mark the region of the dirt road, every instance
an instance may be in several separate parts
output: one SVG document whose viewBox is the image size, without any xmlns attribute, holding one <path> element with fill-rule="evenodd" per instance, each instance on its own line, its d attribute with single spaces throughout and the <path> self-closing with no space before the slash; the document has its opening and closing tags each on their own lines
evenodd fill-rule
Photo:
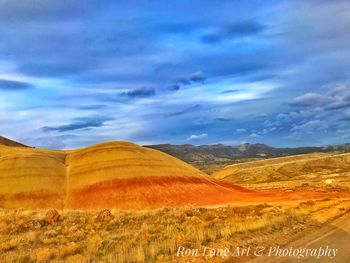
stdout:
<svg viewBox="0 0 350 263">
<path fill-rule="evenodd" d="M 292 263 L 296 262 L 309 263 L 317 262 L 328 263 L 346 263 L 350 262 L 350 213 L 347 214 L 322 227 L 313 233 L 309 233 L 302 238 L 289 244 L 286 248 L 292 251 L 303 248 L 316 250 L 322 248 L 325 254 L 324 256 L 317 258 L 317 256 L 309 256 L 299 259 L 295 256 L 287 257 L 289 256 L 276 256 L 275 252 L 268 256 L 267 255 L 270 248 L 266 248 L 266 251 L 262 257 L 259 257 L 249 261 L 249 263 Z M 334 249 L 337 249 L 336 256 L 333 258 Z"/>
</svg>

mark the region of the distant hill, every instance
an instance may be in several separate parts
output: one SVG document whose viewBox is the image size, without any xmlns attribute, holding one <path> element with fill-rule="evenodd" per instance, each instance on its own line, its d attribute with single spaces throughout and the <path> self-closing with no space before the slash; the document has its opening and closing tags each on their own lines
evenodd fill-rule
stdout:
<svg viewBox="0 0 350 263">
<path fill-rule="evenodd" d="M 207 173 L 212 173 L 221 169 L 225 166 L 230 164 L 256 160 L 270 158 L 312 153 L 319 152 L 338 152 L 343 153 L 350 152 L 350 144 L 321 147 L 309 147 L 287 148 L 276 148 L 263 144 L 254 144 L 246 143 L 238 146 L 228 146 L 220 144 L 195 146 L 190 144 L 180 145 L 162 144 L 145 146 L 147 147 L 159 150 L 169 154 L 191 164 Z"/>
<path fill-rule="evenodd" d="M 17 142 L 4 137 L 0 136 L 0 145 L 8 146 L 23 147 L 28 147 L 25 145 Z"/>
<path fill-rule="evenodd" d="M 230 182 L 251 188 L 261 189 L 272 188 L 293 188 L 303 186 L 311 186 L 321 188 L 326 186 L 330 189 L 333 187 L 350 187 L 350 153 L 339 154 L 333 153 L 313 153 L 284 157 L 274 158 L 256 161 L 230 165 L 212 175 L 217 179 L 224 179 Z M 335 149 L 343 149 L 341 146 Z"/>
</svg>

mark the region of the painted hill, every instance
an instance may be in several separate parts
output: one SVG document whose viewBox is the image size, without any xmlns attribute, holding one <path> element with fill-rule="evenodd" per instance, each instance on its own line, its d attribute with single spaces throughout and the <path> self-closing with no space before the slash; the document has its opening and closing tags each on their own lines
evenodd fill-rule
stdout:
<svg viewBox="0 0 350 263">
<path fill-rule="evenodd" d="M 116 207 L 125 208 L 131 207 L 140 208 L 147 206 L 174 206 L 192 203 L 202 203 L 219 201 L 221 197 L 228 193 L 232 195 L 232 191 L 238 194 L 246 189 L 211 179 L 205 174 L 191 166 L 173 157 L 159 151 L 142 147 L 128 142 L 115 142 L 113 143 L 106 143 L 70 152 L 67 158 L 67 163 L 69 171 L 67 207 L 74 208 Z M 208 200 L 208 196 L 218 196 L 218 198 Z"/>
<path fill-rule="evenodd" d="M 239 186 L 213 179 L 195 168 L 173 157 L 159 151 L 143 147 L 127 142 L 111 142 L 71 151 L 64 151 L 44 150 L 32 148 L 0 146 L 0 207 L 11 208 L 11 207 L 36 208 L 52 207 L 61 208 L 88 209 L 113 208 L 138 208 L 168 206 L 179 206 L 189 204 L 213 204 L 242 199 L 251 192 Z"/>
<path fill-rule="evenodd" d="M 287 187 L 305 185 L 310 185 L 321 186 L 326 184 L 344 186 L 350 186 L 350 153 L 341 154 L 329 153 L 315 153 L 313 154 L 308 154 L 262 160 L 231 165 L 218 172 L 214 173 L 213 177 L 217 179 L 224 179 L 228 181 L 242 185 L 256 188 L 263 187 L 273 187 L 282 186 Z"/>
<path fill-rule="evenodd" d="M 22 144 L 17 142 L 4 137 L 0 136 L 0 145 L 11 146 L 22 147 L 26 147 L 26 145 Z"/>
</svg>

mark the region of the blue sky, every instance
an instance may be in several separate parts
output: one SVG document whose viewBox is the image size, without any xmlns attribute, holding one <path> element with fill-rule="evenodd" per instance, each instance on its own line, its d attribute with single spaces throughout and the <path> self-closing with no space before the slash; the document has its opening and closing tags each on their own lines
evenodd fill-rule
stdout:
<svg viewBox="0 0 350 263">
<path fill-rule="evenodd" d="M 174 143 L 209 144 L 220 143 L 234 145 L 244 142 L 265 143 L 274 146 L 290 146 L 339 144 L 350 141 L 350 1 L 230 1 L 186 0 L 170 1 L 54 0 L 0 0 L 0 134 L 34 146 L 65 149 L 85 146 L 103 141 L 126 140 L 142 144 Z"/>
</svg>

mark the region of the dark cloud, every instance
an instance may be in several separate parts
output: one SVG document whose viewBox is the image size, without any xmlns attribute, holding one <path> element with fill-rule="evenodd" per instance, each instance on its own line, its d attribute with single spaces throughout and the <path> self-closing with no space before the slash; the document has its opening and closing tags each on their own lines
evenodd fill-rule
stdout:
<svg viewBox="0 0 350 263">
<path fill-rule="evenodd" d="M 97 117 L 81 118 L 74 119 L 74 121 L 69 124 L 65 125 L 57 126 L 48 126 L 42 127 L 43 130 L 48 132 L 50 131 L 54 131 L 63 132 L 76 130 L 100 127 L 104 126 L 105 122 L 112 120 L 112 118 L 96 116 Z"/>
<path fill-rule="evenodd" d="M 227 40 L 229 40 L 242 37 L 254 35 L 258 34 L 264 31 L 266 27 L 263 25 L 254 20 L 246 20 L 242 21 L 234 22 L 233 23 L 226 25 L 219 29 L 215 32 L 208 34 L 202 37 L 202 41 L 209 44 L 217 44 Z"/>
<path fill-rule="evenodd" d="M 223 94 L 227 94 L 236 93 L 240 91 L 235 89 L 231 89 L 229 90 L 225 90 L 220 93 Z"/>
<path fill-rule="evenodd" d="M 9 91 L 15 91 L 29 89 L 34 88 L 34 86 L 33 85 L 26 82 L 22 82 L 18 81 L 8 80 L 0 79 L 0 90 Z"/>
<path fill-rule="evenodd" d="M 181 21 L 177 22 L 171 22 L 167 21 L 159 24 L 154 25 L 155 28 L 157 28 L 157 30 L 165 34 L 180 34 L 189 33 L 199 29 L 203 27 L 203 25 L 202 25 L 197 22 L 191 21 L 193 22 L 185 22 Z"/>
<path fill-rule="evenodd" d="M 335 83 L 346 83 L 350 77 L 350 30 L 350 3 L 346 1 L 281 1 L 268 2 L 255 0 L 241 2 L 225 1 L 180 0 L 170 7 L 165 1 L 131 0 L 127 2 L 116 1 L 78 0 L 63 1 L 55 0 L 0 0 L 0 69 L 4 76 L 10 75 L 27 76 L 37 88 L 31 90 L 30 98 L 27 92 L 13 93 L 4 105 L 0 105 L 3 117 L 10 116 L 0 128 L 2 134 L 24 133 L 20 127 L 28 126 L 28 136 L 41 137 L 58 135 L 54 133 L 32 132 L 33 119 L 40 118 L 41 122 L 54 123 L 55 114 L 62 113 L 62 125 L 46 127 L 48 131 L 77 130 L 78 139 L 65 139 L 65 147 L 84 146 L 91 142 L 117 137 L 138 142 L 143 140 L 183 143 L 189 135 L 211 134 L 204 142 L 219 142 L 232 140 L 232 134 L 239 140 L 245 140 L 248 134 L 261 135 L 265 143 L 294 146 L 297 141 L 284 139 L 291 133 L 298 133 L 301 139 L 298 143 L 311 142 L 315 138 L 327 143 L 334 141 L 342 142 L 340 136 L 332 136 L 332 129 L 349 130 L 348 123 L 341 120 L 350 103 L 346 90 L 350 90 L 348 85 L 334 89 L 326 87 Z M 109 122 L 107 128 L 80 132 L 85 127 L 100 127 L 101 122 L 90 119 L 70 119 L 77 110 L 94 112 L 99 116 L 113 116 L 115 121 Z M 148 97 L 156 95 L 157 103 L 137 103 L 136 98 Z M 234 94 L 236 87 L 240 92 L 237 100 L 242 96 L 242 101 L 231 102 L 229 97 L 220 94 Z M 328 125 L 327 133 L 312 130 L 318 125 Z M 237 129 L 247 129 L 245 134 L 233 133 Z M 202 105 L 200 111 L 190 107 L 198 104 Z M 271 126 L 265 127 L 264 122 L 269 120 Z M 123 121 L 122 125 L 117 124 L 117 118 Z M 308 138 L 301 134 L 313 133 Z M 46 77 L 36 83 L 37 77 Z M 17 85 L 18 90 L 23 89 L 24 85 Z M 134 107 L 124 107 L 127 103 Z M 20 113 L 24 108 L 27 114 Z"/>
<path fill-rule="evenodd" d="M 298 107 L 303 107 L 307 108 L 309 107 L 313 108 L 318 106 L 322 107 L 327 110 L 336 110 L 350 107 L 350 91 L 348 85 L 347 85 L 340 86 L 333 88 L 329 88 L 325 90 L 323 94 L 319 93 L 306 93 L 293 99 L 290 105 Z"/>
<path fill-rule="evenodd" d="M 234 120 L 230 118 L 229 118 L 216 118 L 213 120 L 220 122 L 230 122 Z"/>
<path fill-rule="evenodd" d="M 167 116 L 178 116 L 183 115 L 189 113 L 193 113 L 193 112 L 201 109 L 202 108 L 201 105 L 197 104 L 196 105 L 189 107 L 183 110 L 171 113 L 166 115 Z"/>
<path fill-rule="evenodd" d="M 336 101 L 329 104 L 325 107 L 325 109 L 330 110 L 337 110 L 346 108 L 350 108 L 350 101 L 340 100 L 341 101 Z"/>
<path fill-rule="evenodd" d="M 194 84 L 199 83 L 204 84 L 206 78 L 203 72 L 202 71 L 198 71 L 193 73 L 188 77 L 178 77 L 174 79 L 173 84 L 172 84 L 168 86 L 168 90 L 176 91 L 180 89 L 181 87 L 190 86 Z"/>
<path fill-rule="evenodd" d="M 174 81 L 176 84 L 181 85 L 191 85 L 191 83 L 190 79 L 189 79 L 185 77 L 177 77 Z"/>
<path fill-rule="evenodd" d="M 350 122 L 350 116 L 345 116 L 340 119 L 340 120 Z"/>
<path fill-rule="evenodd" d="M 313 134 L 318 131 L 325 131 L 329 127 L 327 123 L 325 121 L 319 120 L 312 120 L 301 124 L 294 124 L 292 128 L 291 127 L 291 131 L 293 131 L 297 133 L 304 133 Z"/>
<path fill-rule="evenodd" d="M 324 102 L 325 102 L 326 98 L 322 95 L 317 93 L 307 93 L 305 94 L 297 97 L 293 99 L 291 105 L 305 107 L 318 105 Z"/>
<path fill-rule="evenodd" d="M 83 110 L 100 110 L 106 108 L 106 105 L 85 105 L 87 106 L 82 106 L 78 107 L 78 109 Z"/>
<path fill-rule="evenodd" d="M 173 84 L 168 86 L 168 90 L 172 91 L 176 91 L 180 89 L 180 85 L 178 84 Z"/>
<path fill-rule="evenodd" d="M 206 79 L 205 74 L 204 76 L 203 72 L 199 71 L 198 72 L 194 72 L 192 75 L 191 74 L 190 81 L 195 82 L 204 82 Z"/>
<path fill-rule="evenodd" d="M 129 90 L 131 91 L 121 93 L 121 96 L 126 96 L 131 98 L 146 97 L 150 97 L 155 95 L 156 93 L 155 89 L 153 88 L 138 88 L 140 89 Z"/>
</svg>

